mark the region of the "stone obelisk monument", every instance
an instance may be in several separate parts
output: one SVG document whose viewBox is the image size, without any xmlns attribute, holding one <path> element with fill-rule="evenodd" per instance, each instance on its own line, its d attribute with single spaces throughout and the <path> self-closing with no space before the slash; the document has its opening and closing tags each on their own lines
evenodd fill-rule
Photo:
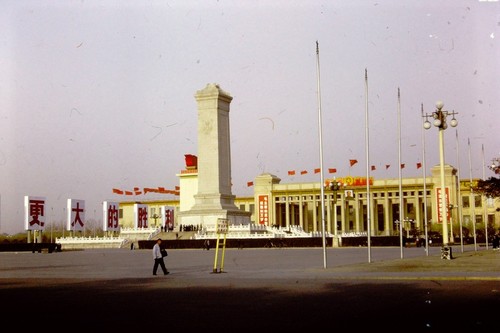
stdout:
<svg viewBox="0 0 500 333">
<path fill-rule="evenodd" d="M 180 223 L 184 225 L 200 225 L 209 232 L 215 231 L 216 224 L 219 218 L 228 219 L 229 225 L 236 224 L 249 224 L 251 213 L 238 209 L 234 202 L 235 197 L 231 191 L 231 164 L 229 111 L 232 98 L 228 93 L 224 91 L 216 84 L 209 84 L 195 94 L 198 108 L 198 192 L 194 196 L 194 205 L 188 210 L 179 213 Z"/>
</svg>

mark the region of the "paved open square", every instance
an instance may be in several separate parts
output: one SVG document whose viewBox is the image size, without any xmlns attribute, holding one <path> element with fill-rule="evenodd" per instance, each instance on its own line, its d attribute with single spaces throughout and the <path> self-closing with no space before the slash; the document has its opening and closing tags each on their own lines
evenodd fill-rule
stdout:
<svg viewBox="0 0 500 333">
<path fill-rule="evenodd" d="M 500 309 L 500 252 L 482 247 L 477 251 L 467 245 L 462 253 L 460 246 L 453 246 L 453 260 L 441 259 L 440 248 L 432 246 L 428 257 L 423 248 L 403 248 L 403 259 L 400 248 L 327 248 L 327 268 L 323 267 L 323 249 L 316 248 L 229 249 L 222 251 L 196 249 L 170 250 L 165 262 L 170 275 L 152 275 L 153 260 L 151 250 L 130 250 L 120 249 L 72 251 L 53 253 L 0 253 L 0 295 L 4 323 L 19 324 L 22 329 L 50 328 L 55 329 L 113 329 L 126 331 L 151 329 L 168 330 L 175 332 L 197 330 L 227 332 L 238 330 L 266 330 L 293 331 L 329 328 L 333 330 L 370 328 L 388 331 L 470 330 L 498 328 L 498 313 Z M 20 324 L 15 318 L 24 318 Z"/>
</svg>

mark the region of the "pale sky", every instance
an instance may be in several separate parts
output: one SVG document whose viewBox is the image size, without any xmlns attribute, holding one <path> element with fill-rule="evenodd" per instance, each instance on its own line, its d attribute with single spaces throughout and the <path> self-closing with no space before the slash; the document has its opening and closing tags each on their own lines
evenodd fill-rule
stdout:
<svg viewBox="0 0 500 333">
<path fill-rule="evenodd" d="M 500 3 L 495 1 L 462 0 L 296 1 L 183 1 L 89 1 L 1 0 L 0 13 L 0 232 L 10 234 L 24 231 L 24 195 L 46 197 L 46 222 L 62 225 L 67 198 L 85 200 L 86 219 L 102 220 L 102 201 L 173 199 L 172 195 L 150 193 L 136 196 L 113 195 L 112 188 L 131 190 L 144 187 L 173 189 L 180 184 L 177 175 L 185 167 L 184 154 L 197 154 L 197 106 L 193 95 L 210 83 L 216 83 L 233 97 L 230 110 L 233 195 L 241 196 L 253 195 L 253 188 L 246 185 L 264 171 L 280 177 L 283 183 L 320 181 L 313 169 L 320 168 L 318 82 L 316 40 L 319 50 L 324 177 L 367 176 L 366 127 L 369 131 L 369 164 L 377 167 L 370 175 L 375 178 L 398 178 L 399 142 L 401 146 L 402 177 L 422 177 L 423 170 L 415 167 L 425 159 L 429 176 L 431 167 L 439 163 L 438 130 L 434 127 L 426 131 L 423 149 L 421 103 L 428 114 L 435 110 L 436 101 L 443 100 L 445 110 L 457 112 L 458 127 L 445 130 L 445 163 L 458 166 L 461 178 L 488 178 L 495 175 L 486 167 L 500 152 L 500 44 Z M 365 68 L 368 74 L 368 105 L 366 109 Z M 357 159 L 359 163 L 349 168 L 349 159 Z M 401 116 L 401 137 L 398 131 L 398 112 Z M 327 174 L 327 168 L 337 168 L 337 174 Z M 288 170 L 296 170 L 296 176 L 288 176 Z M 398 103 L 398 87 L 402 94 Z"/>
</svg>

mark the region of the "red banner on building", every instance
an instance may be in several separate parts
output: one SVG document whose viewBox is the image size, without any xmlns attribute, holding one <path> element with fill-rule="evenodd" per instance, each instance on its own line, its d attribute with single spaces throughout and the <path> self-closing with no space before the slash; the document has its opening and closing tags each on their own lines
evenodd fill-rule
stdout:
<svg viewBox="0 0 500 333">
<path fill-rule="evenodd" d="M 437 209 L 438 223 L 442 223 L 442 202 L 441 191 L 441 187 L 437 187 L 436 190 Z M 446 196 L 445 200 L 447 215 L 447 221 L 448 221 L 450 217 L 449 206 L 449 189 L 447 186 L 445 189 L 445 196 Z"/>
<path fill-rule="evenodd" d="M 266 225 L 268 225 L 269 221 L 269 199 L 268 195 L 260 195 L 258 199 L 259 200 L 258 205 L 259 203 L 259 224 Z"/>
</svg>

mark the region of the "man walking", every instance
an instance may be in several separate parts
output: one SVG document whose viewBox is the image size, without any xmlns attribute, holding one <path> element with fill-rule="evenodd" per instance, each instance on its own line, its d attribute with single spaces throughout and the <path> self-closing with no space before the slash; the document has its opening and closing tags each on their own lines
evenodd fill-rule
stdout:
<svg viewBox="0 0 500 333">
<path fill-rule="evenodd" d="M 160 266 L 164 274 L 165 275 L 169 274 L 169 273 L 166 268 L 161 251 L 160 245 L 161 245 L 162 240 L 159 238 L 156 243 L 153 247 L 153 256 L 154 262 L 153 271 L 153 275 L 158 275 L 156 274 L 158 267 L 159 266 Z"/>
</svg>

